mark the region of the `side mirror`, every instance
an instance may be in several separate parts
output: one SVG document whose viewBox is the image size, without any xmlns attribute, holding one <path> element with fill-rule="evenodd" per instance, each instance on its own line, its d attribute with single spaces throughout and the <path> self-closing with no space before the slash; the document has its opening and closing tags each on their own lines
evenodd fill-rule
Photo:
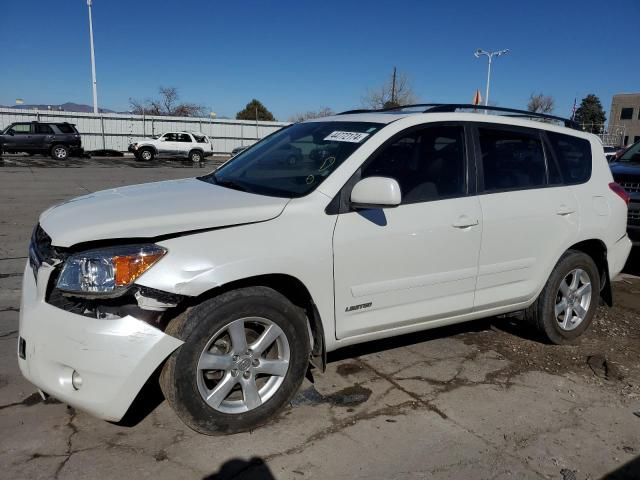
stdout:
<svg viewBox="0 0 640 480">
<path fill-rule="evenodd" d="M 400 205 L 401 201 L 401 193 L 399 184 L 395 179 L 384 177 L 369 177 L 359 181 L 352 189 L 350 200 L 352 207 L 360 209 L 394 207 Z"/>
</svg>

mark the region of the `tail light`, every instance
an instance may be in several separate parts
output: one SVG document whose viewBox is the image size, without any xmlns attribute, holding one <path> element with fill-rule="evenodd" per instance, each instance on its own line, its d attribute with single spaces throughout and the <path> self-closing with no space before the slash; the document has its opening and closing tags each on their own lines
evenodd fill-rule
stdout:
<svg viewBox="0 0 640 480">
<path fill-rule="evenodd" d="M 630 195 L 625 191 L 623 187 L 618 184 L 614 182 L 610 182 L 612 183 L 609 183 L 609 188 L 615 193 L 624 201 L 626 205 L 628 205 L 630 201 Z"/>
</svg>

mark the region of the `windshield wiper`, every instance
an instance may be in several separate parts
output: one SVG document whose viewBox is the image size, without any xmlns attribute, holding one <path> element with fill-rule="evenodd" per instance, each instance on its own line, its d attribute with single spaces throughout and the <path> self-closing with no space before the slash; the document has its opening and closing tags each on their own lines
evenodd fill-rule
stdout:
<svg viewBox="0 0 640 480">
<path fill-rule="evenodd" d="M 246 187 L 243 186 L 238 183 L 231 180 L 221 180 L 217 178 L 214 173 L 213 177 L 216 184 L 224 187 L 244 192 L 248 191 Z"/>
</svg>

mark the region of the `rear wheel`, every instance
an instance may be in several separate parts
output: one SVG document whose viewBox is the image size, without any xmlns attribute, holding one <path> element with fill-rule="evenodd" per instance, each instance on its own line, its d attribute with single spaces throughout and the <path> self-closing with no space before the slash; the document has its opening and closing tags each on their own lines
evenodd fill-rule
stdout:
<svg viewBox="0 0 640 480">
<path fill-rule="evenodd" d="M 68 159 L 69 153 L 69 152 L 68 148 L 64 145 L 54 145 L 51 150 L 51 155 L 53 159 L 58 160 L 64 160 Z"/>
<path fill-rule="evenodd" d="M 548 341 L 555 344 L 564 344 L 573 341 L 586 331 L 593 319 L 598 305 L 600 286 L 600 278 L 596 264 L 591 257 L 582 252 L 569 250 L 559 260 L 540 295 L 534 304 L 525 311 L 525 316 L 544 337 Z"/>
<path fill-rule="evenodd" d="M 167 328 L 167 333 L 181 339 L 185 342 L 168 360 L 163 368 L 160 379 L 161 387 L 168 402 L 183 422 L 196 431 L 207 434 L 233 433 L 252 429 L 266 422 L 292 398 L 303 380 L 309 362 L 310 342 L 305 315 L 279 293 L 267 287 L 249 287 L 225 293 L 193 308 L 171 322 Z"/>
<path fill-rule="evenodd" d="M 192 150 L 189 154 L 189 159 L 193 162 L 201 162 L 203 159 L 203 154 L 201 151 L 197 150 Z"/>
</svg>

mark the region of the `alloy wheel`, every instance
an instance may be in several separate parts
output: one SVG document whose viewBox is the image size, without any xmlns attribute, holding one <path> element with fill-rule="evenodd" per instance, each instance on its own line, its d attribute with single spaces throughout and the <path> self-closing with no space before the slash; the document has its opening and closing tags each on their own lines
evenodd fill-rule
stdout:
<svg viewBox="0 0 640 480">
<path fill-rule="evenodd" d="M 555 309 L 554 314 L 559 326 L 562 330 L 569 331 L 575 329 L 583 322 L 587 315 L 591 303 L 592 293 L 591 281 L 586 271 L 582 269 L 578 268 L 569 272 L 561 282 L 556 296 Z"/>
<path fill-rule="evenodd" d="M 199 392 L 205 402 L 214 409 L 223 413 L 235 414 L 253 410 L 269 400 L 278 390 L 283 382 L 289 367 L 290 357 L 289 343 L 283 330 L 273 322 L 263 317 L 246 317 L 231 322 L 211 337 L 200 356 L 197 366 L 197 383 Z"/>
</svg>

